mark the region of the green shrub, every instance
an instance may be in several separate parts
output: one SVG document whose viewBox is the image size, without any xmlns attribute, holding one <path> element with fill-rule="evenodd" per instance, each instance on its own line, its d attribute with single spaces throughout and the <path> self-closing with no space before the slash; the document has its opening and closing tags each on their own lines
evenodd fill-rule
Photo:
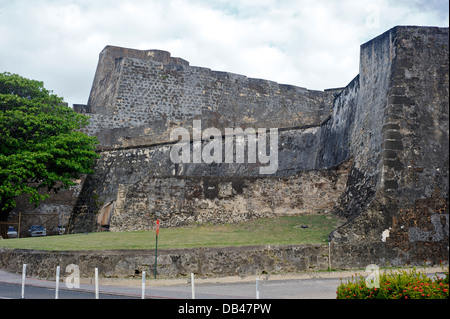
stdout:
<svg viewBox="0 0 450 319">
<path fill-rule="evenodd" d="M 400 270 L 397 272 L 380 272 L 379 279 L 379 288 L 371 288 L 367 287 L 365 277 L 361 276 L 354 276 L 345 283 L 341 282 L 340 286 L 337 289 L 337 299 L 445 299 L 449 298 L 449 271 L 447 266 L 444 278 L 440 278 L 436 275 L 437 278 L 433 279 L 428 277 L 423 273 L 418 271 L 414 268 L 409 270 Z"/>
</svg>

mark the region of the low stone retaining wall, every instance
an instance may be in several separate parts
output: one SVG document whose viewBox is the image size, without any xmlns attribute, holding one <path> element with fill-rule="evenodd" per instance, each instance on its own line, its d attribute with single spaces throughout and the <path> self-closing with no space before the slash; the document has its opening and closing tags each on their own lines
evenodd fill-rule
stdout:
<svg viewBox="0 0 450 319">
<path fill-rule="evenodd" d="M 328 268 L 328 245 L 311 245 L 254 246 L 236 247 L 228 247 L 158 250 L 157 265 L 157 278 L 173 278 L 186 276 L 193 272 L 198 277 L 221 276 L 242 276 L 324 270 Z M 78 267 L 80 277 L 93 277 L 95 267 L 99 272 L 99 277 L 110 278 L 130 278 L 141 275 L 143 270 L 152 275 L 154 271 L 155 258 L 154 251 L 146 250 L 79 251 L 45 251 L 10 249 L 0 249 L 0 269 L 15 273 L 21 273 L 23 264 L 27 264 L 27 276 L 45 279 L 55 278 L 56 266 L 61 266 L 61 277 L 72 274 L 73 268 L 65 272 L 67 266 L 73 264 Z"/>
</svg>

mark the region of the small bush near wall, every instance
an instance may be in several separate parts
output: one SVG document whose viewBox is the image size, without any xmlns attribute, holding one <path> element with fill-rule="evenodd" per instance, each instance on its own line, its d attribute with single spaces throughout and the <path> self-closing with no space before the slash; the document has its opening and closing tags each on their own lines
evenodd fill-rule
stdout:
<svg viewBox="0 0 450 319">
<path fill-rule="evenodd" d="M 358 277 L 353 276 L 345 283 L 341 281 L 340 285 L 337 289 L 337 299 L 449 299 L 449 270 L 447 266 L 444 279 L 438 276 L 434 279 L 428 277 L 423 273 L 418 271 L 414 268 L 410 270 L 401 270 L 397 272 L 392 272 L 380 273 L 378 289 L 375 287 L 369 288 L 366 282 L 366 278 L 362 276 Z"/>
</svg>

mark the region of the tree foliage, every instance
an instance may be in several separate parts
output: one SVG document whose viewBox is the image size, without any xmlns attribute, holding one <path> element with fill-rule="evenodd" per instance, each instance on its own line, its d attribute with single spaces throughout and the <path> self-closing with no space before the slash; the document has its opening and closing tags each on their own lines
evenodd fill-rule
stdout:
<svg viewBox="0 0 450 319">
<path fill-rule="evenodd" d="M 27 79 L 18 75 L 6 72 L 0 74 L 0 218 L 9 212 L 15 205 L 15 199 L 22 194 L 29 194 L 30 202 L 37 205 L 43 200 L 49 197 L 48 192 L 55 192 L 76 184 L 72 181 L 79 178 L 81 174 L 92 173 L 91 169 L 93 162 L 98 156 L 95 152 L 95 146 L 98 142 L 96 138 L 88 136 L 79 130 L 89 124 L 88 117 L 77 113 L 63 103 L 63 99 L 53 94 L 44 88 L 43 82 Z"/>
</svg>

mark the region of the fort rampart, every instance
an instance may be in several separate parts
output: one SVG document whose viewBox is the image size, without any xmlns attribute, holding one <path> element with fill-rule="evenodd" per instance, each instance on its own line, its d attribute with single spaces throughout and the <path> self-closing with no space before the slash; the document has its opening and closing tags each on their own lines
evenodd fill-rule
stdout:
<svg viewBox="0 0 450 319">
<path fill-rule="evenodd" d="M 348 267 L 387 262 L 396 265 L 420 263 L 424 260 L 448 260 L 449 128 L 449 28 L 397 26 L 361 46 L 359 74 L 344 88 L 318 91 L 192 66 L 185 60 L 171 57 L 168 52 L 155 50 L 142 51 L 108 46 L 101 52 L 89 100 L 87 105 L 74 105 L 75 110 L 90 116 L 91 125 L 85 131 L 98 137 L 100 158 L 95 165 L 95 173 L 87 177 L 71 211 L 69 226 L 72 232 L 89 232 L 108 228 L 112 231 L 151 229 L 158 213 L 165 227 L 204 222 L 234 222 L 251 218 L 318 213 L 336 214 L 344 220 L 342 226 L 332 232 L 329 237 L 338 259 L 344 260 Z M 174 163 L 170 158 L 170 150 L 174 143 L 169 133 L 179 126 L 191 131 L 194 120 L 200 120 L 203 128 L 278 128 L 278 165 L 275 173 L 268 175 L 259 174 L 260 163 Z"/>
</svg>

